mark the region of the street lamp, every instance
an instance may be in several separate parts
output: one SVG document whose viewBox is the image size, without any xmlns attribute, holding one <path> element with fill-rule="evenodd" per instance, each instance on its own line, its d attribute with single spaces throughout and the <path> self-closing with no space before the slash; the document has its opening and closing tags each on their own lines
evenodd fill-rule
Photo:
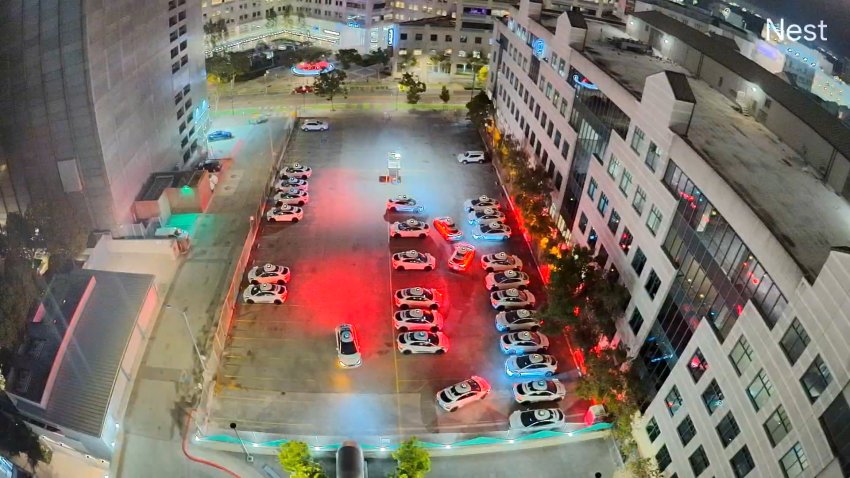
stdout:
<svg viewBox="0 0 850 478">
<path fill-rule="evenodd" d="M 201 353 L 194 335 L 189 324 L 187 313 L 186 313 L 185 309 L 181 311 L 181 314 L 193 345 L 202 368 L 204 373 L 207 373 L 204 357 Z M 165 304 L 166 309 L 173 309 L 173 306 L 169 304 Z"/>
<path fill-rule="evenodd" d="M 254 462 L 254 458 L 249 452 L 245 446 L 243 441 L 241 438 L 237 429 L 237 425 L 234 421 L 229 425 L 231 429 L 233 429 L 240 444 L 246 456 L 246 461 L 250 463 Z"/>
</svg>

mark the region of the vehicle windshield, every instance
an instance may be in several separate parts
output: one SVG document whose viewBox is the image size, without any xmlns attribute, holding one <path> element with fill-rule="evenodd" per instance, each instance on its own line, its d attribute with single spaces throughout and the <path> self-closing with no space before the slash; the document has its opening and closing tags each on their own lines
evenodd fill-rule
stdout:
<svg viewBox="0 0 850 478">
<path fill-rule="evenodd" d="M 530 412 L 522 413 L 521 417 L 521 421 L 524 427 L 531 426 L 540 423 L 535 415 L 538 411 L 532 411 Z"/>
<path fill-rule="evenodd" d="M 352 355 L 358 353 L 356 346 L 353 342 L 344 342 L 340 341 L 340 350 L 341 354 L 346 355 Z"/>
</svg>

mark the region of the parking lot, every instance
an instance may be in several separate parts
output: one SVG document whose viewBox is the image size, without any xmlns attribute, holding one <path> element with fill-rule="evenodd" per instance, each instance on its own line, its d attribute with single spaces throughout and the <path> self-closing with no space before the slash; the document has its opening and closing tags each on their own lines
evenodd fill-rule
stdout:
<svg viewBox="0 0 850 478">
<path fill-rule="evenodd" d="M 494 315 L 478 259 L 482 254 L 505 250 L 520 256 L 532 278 L 531 291 L 541 300 L 541 280 L 520 234 L 503 243 L 474 241 L 462 205 L 464 200 L 486 194 L 506 202 L 491 165 L 460 165 L 453 156 L 468 149 L 480 149 L 480 140 L 469 126 L 447 120 L 438 112 L 409 112 L 385 118 L 379 113 L 338 114 L 329 118 L 329 132 L 295 132 L 285 159 L 289 163 L 298 161 L 313 167 L 304 219 L 297 223 L 270 224 L 262 226 L 252 264 L 275 263 L 292 268 L 288 299 L 284 305 L 244 304 L 237 307 L 231 340 L 219 371 L 212 421 L 226 429 L 229 422 L 238 422 L 243 430 L 300 435 L 340 435 L 355 436 L 460 432 L 471 433 L 507 429 L 507 415 L 521 407 L 512 402 L 510 380 L 504 372 L 505 355 L 499 350 Z M 445 331 L 452 345 L 446 355 L 403 355 L 396 351 L 392 296 L 396 289 L 415 286 L 438 288 L 444 298 L 440 310 L 446 318 Z M 431 224 L 435 216 L 451 215 L 461 224 L 466 239 L 477 247 L 476 259 L 467 273 L 451 272 L 445 265 L 453 246 L 432 230 L 426 239 L 389 239 L 389 222 L 409 218 L 410 214 L 386 214 L 386 199 L 399 194 L 409 194 L 425 205 L 425 212 L 415 216 Z M 476 374 L 488 379 L 494 389 L 487 399 L 449 414 L 435 406 L 435 391 Z M 348 371 L 337 366 L 333 328 L 345 322 L 355 325 L 362 346 L 363 366 Z M 559 377 L 568 383 L 568 396 L 562 403 L 570 422 L 580 421 L 585 408 L 570 392 L 574 366 L 561 339 L 552 336 L 550 351 L 560 359 Z M 391 270 L 390 254 L 415 248 L 436 255 L 437 269 L 432 272 Z M 391 150 L 401 153 L 401 183 L 379 182 L 387 172 L 387 155 Z M 508 211 L 508 224 L 516 229 L 516 222 Z"/>
</svg>

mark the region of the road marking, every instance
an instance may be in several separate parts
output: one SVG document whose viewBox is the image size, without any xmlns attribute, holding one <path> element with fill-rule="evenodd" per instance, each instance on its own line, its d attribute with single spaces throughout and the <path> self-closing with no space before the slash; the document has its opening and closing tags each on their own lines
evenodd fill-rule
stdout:
<svg viewBox="0 0 850 478">
<path fill-rule="evenodd" d="M 389 325 L 392 343 L 394 371 L 394 376 L 396 389 L 397 425 L 400 435 L 401 433 L 401 411 L 400 386 L 398 360 L 398 350 L 396 344 L 396 330 L 394 324 L 390 323 Z M 390 300 L 391 311 L 394 313 L 394 305 L 392 281 L 392 261 L 388 258 L 389 279 L 388 284 L 389 288 L 388 293 Z M 391 223 L 387 223 L 387 249 L 390 249 L 391 237 Z"/>
</svg>

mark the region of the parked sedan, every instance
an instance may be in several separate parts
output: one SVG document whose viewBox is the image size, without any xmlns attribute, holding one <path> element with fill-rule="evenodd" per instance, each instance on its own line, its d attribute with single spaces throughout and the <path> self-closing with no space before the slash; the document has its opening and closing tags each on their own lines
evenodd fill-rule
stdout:
<svg viewBox="0 0 850 478">
<path fill-rule="evenodd" d="M 422 253 L 415 250 L 411 250 L 403 252 L 394 253 L 391 260 L 393 269 L 400 270 L 420 270 L 429 271 L 435 268 L 436 260 L 433 255 L 426 253 Z"/>
<path fill-rule="evenodd" d="M 460 272 L 466 271 L 474 258 L 475 252 L 475 247 L 468 243 L 462 242 L 455 245 L 452 255 L 448 260 L 448 265 L 450 269 Z"/>
<path fill-rule="evenodd" d="M 257 115 L 249 119 L 249 124 L 255 125 L 267 123 L 269 120 L 269 115 L 263 114 L 259 115 Z"/>
<path fill-rule="evenodd" d="M 207 136 L 209 141 L 215 141 L 231 139 L 233 138 L 233 134 L 231 132 L 222 130 L 211 131 Z"/>
<path fill-rule="evenodd" d="M 476 210 L 468 213 L 467 220 L 470 225 L 483 224 L 489 224 L 495 222 L 504 222 L 505 218 L 505 214 L 499 210 L 494 208 L 484 208 L 486 209 Z"/>
<path fill-rule="evenodd" d="M 483 151 L 466 151 L 457 155 L 457 161 L 463 164 L 467 164 L 471 162 L 480 163 L 484 163 L 487 159 L 487 154 Z"/>
<path fill-rule="evenodd" d="M 285 167 L 279 171 L 278 176 L 279 179 L 287 179 L 291 178 L 304 179 L 309 179 L 312 174 L 312 169 L 297 162 L 293 164 Z"/>
<path fill-rule="evenodd" d="M 564 412 L 559 409 L 554 408 L 550 409 L 542 409 L 519 411 L 511 413 L 509 420 L 511 430 L 519 430 L 532 432 L 542 430 L 555 430 L 563 428 L 566 425 Z"/>
<path fill-rule="evenodd" d="M 495 272 L 488 274 L 485 278 L 485 285 L 488 290 L 493 291 L 514 288 L 521 290 L 526 289 L 530 283 L 530 278 L 528 274 L 520 271 L 510 270 L 499 272 Z"/>
<path fill-rule="evenodd" d="M 473 233 L 473 238 L 480 240 L 491 240 L 498 241 L 505 240 L 511 237 L 512 232 L 510 227 L 500 222 L 492 222 L 490 223 L 481 224 L 477 226 Z"/>
<path fill-rule="evenodd" d="M 247 304 L 262 303 L 282 304 L 286 300 L 288 293 L 285 286 L 265 283 L 266 284 L 252 285 L 248 286 L 243 292 L 243 299 Z"/>
<path fill-rule="evenodd" d="M 502 352 L 511 355 L 519 355 L 529 353 L 541 353 L 547 351 L 549 344 L 548 338 L 544 335 L 536 332 L 524 331 L 503 334 L 500 338 L 500 345 Z"/>
<path fill-rule="evenodd" d="M 196 167 L 196 170 L 204 170 L 208 172 L 213 173 L 220 172 L 222 169 L 222 165 L 221 161 L 214 159 L 209 159 L 199 163 Z"/>
<path fill-rule="evenodd" d="M 293 89 L 293 93 L 298 94 L 309 94 L 314 92 L 314 87 L 310 85 L 302 85 Z"/>
<path fill-rule="evenodd" d="M 268 222 L 297 222 L 303 218 L 303 209 L 297 206 L 283 205 L 282 206 L 270 208 L 266 213 L 266 218 Z"/>
<path fill-rule="evenodd" d="M 514 255 L 509 254 L 505 252 L 499 252 L 482 256 L 481 261 L 482 268 L 489 272 L 501 271 L 513 269 L 516 270 L 522 270 L 523 264 L 520 258 Z"/>
<path fill-rule="evenodd" d="M 387 199 L 386 210 L 393 212 L 407 212 L 420 213 L 424 211 L 424 207 L 413 198 L 406 195 L 401 195 Z"/>
<path fill-rule="evenodd" d="M 553 356 L 545 354 L 529 354 L 531 355 L 512 356 L 507 358 L 505 364 L 505 368 L 507 375 L 512 377 L 535 376 L 544 376 L 549 377 L 555 374 L 557 370 L 558 362 Z"/>
<path fill-rule="evenodd" d="M 301 127 L 302 131 L 326 131 L 329 129 L 329 125 L 327 122 L 319 120 L 308 119 L 303 121 Z"/>
<path fill-rule="evenodd" d="M 488 381 L 481 377 L 477 376 L 473 376 L 468 379 L 443 389 L 437 393 L 436 398 L 437 404 L 446 411 L 452 412 L 473 402 L 482 400 L 491 392 L 491 387 Z"/>
<path fill-rule="evenodd" d="M 284 191 L 277 191 L 273 197 L 272 200 L 277 207 L 287 204 L 292 205 L 302 206 L 308 202 L 309 202 L 309 193 L 305 191 L 295 188 L 291 188 Z"/>
<path fill-rule="evenodd" d="M 467 212 L 488 209 L 486 208 L 500 209 L 501 207 L 498 201 L 485 195 L 482 195 L 477 198 L 473 199 L 469 199 L 464 202 L 464 207 Z"/>
<path fill-rule="evenodd" d="M 448 350 L 449 344 L 449 339 L 443 332 L 435 332 L 417 331 L 399 334 L 397 338 L 397 345 L 398 349 L 401 353 L 406 355 L 416 353 L 444 354 Z"/>
<path fill-rule="evenodd" d="M 418 287 L 413 287 L 397 290 L 394 295 L 394 299 L 395 305 L 403 310 L 413 308 L 437 310 L 440 306 L 439 302 L 440 296 L 439 292 L 433 289 Z"/>
<path fill-rule="evenodd" d="M 463 232 L 459 230 L 453 218 L 446 216 L 434 218 L 433 224 L 438 233 L 446 240 L 451 242 L 460 240 L 463 236 Z"/>
<path fill-rule="evenodd" d="M 359 367 L 362 363 L 362 358 L 358 339 L 353 325 L 349 324 L 340 324 L 335 330 L 338 362 L 341 367 L 348 368 Z"/>
<path fill-rule="evenodd" d="M 415 218 L 411 218 L 402 222 L 393 222 L 390 228 L 390 233 L 391 237 L 399 238 L 404 237 L 409 238 L 411 237 L 426 238 L 429 228 L 428 224 L 417 220 Z"/>
<path fill-rule="evenodd" d="M 426 331 L 437 332 L 443 328 L 444 320 L 443 316 L 437 311 L 418 309 L 411 309 L 407 310 L 396 311 L 393 315 L 394 327 L 401 332 L 412 331 Z"/>
<path fill-rule="evenodd" d="M 277 182 L 274 188 L 279 191 L 284 190 L 288 190 L 293 188 L 298 189 L 304 191 L 308 191 L 309 189 L 308 181 L 304 179 L 300 179 L 295 177 L 290 177 L 287 179 L 282 179 Z"/>
<path fill-rule="evenodd" d="M 526 330 L 537 331 L 544 322 L 536 317 L 534 311 L 527 309 L 516 309 L 518 310 L 503 311 L 498 313 L 495 318 L 495 325 L 497 330 L 502 332 Z"/>
<path fill-rule="evenodd" d="M 535 304 L 536 300 L 533 294 L 528 291 L 521 291 L 517 289 L 508 289 L 492 292 L 490 295 L 491 304 L 493 308 L 499 311 L 518 308 L 533 308 Z"/>
<path fill-rule="evenodd" d="M 267 263 L 261 266 L 254 266 L 248 273 L 247 278 L 250 284 L 270 283 L 283 285 L 289 282 L 290 278 L 290 270 L 288 267 L 276 265 L 269 263 Z"/>
<path fill-rule="evenodd" d="M 548 380 L 535 380 L 513 384 L 513 395 L 516 402 L 521 404 L 528 403 L 534 403 L 550 401 L 559 401 L 563 399 L 566 393 L 564 385 L 557 379 L 552 379 Z"/>
</svg>

